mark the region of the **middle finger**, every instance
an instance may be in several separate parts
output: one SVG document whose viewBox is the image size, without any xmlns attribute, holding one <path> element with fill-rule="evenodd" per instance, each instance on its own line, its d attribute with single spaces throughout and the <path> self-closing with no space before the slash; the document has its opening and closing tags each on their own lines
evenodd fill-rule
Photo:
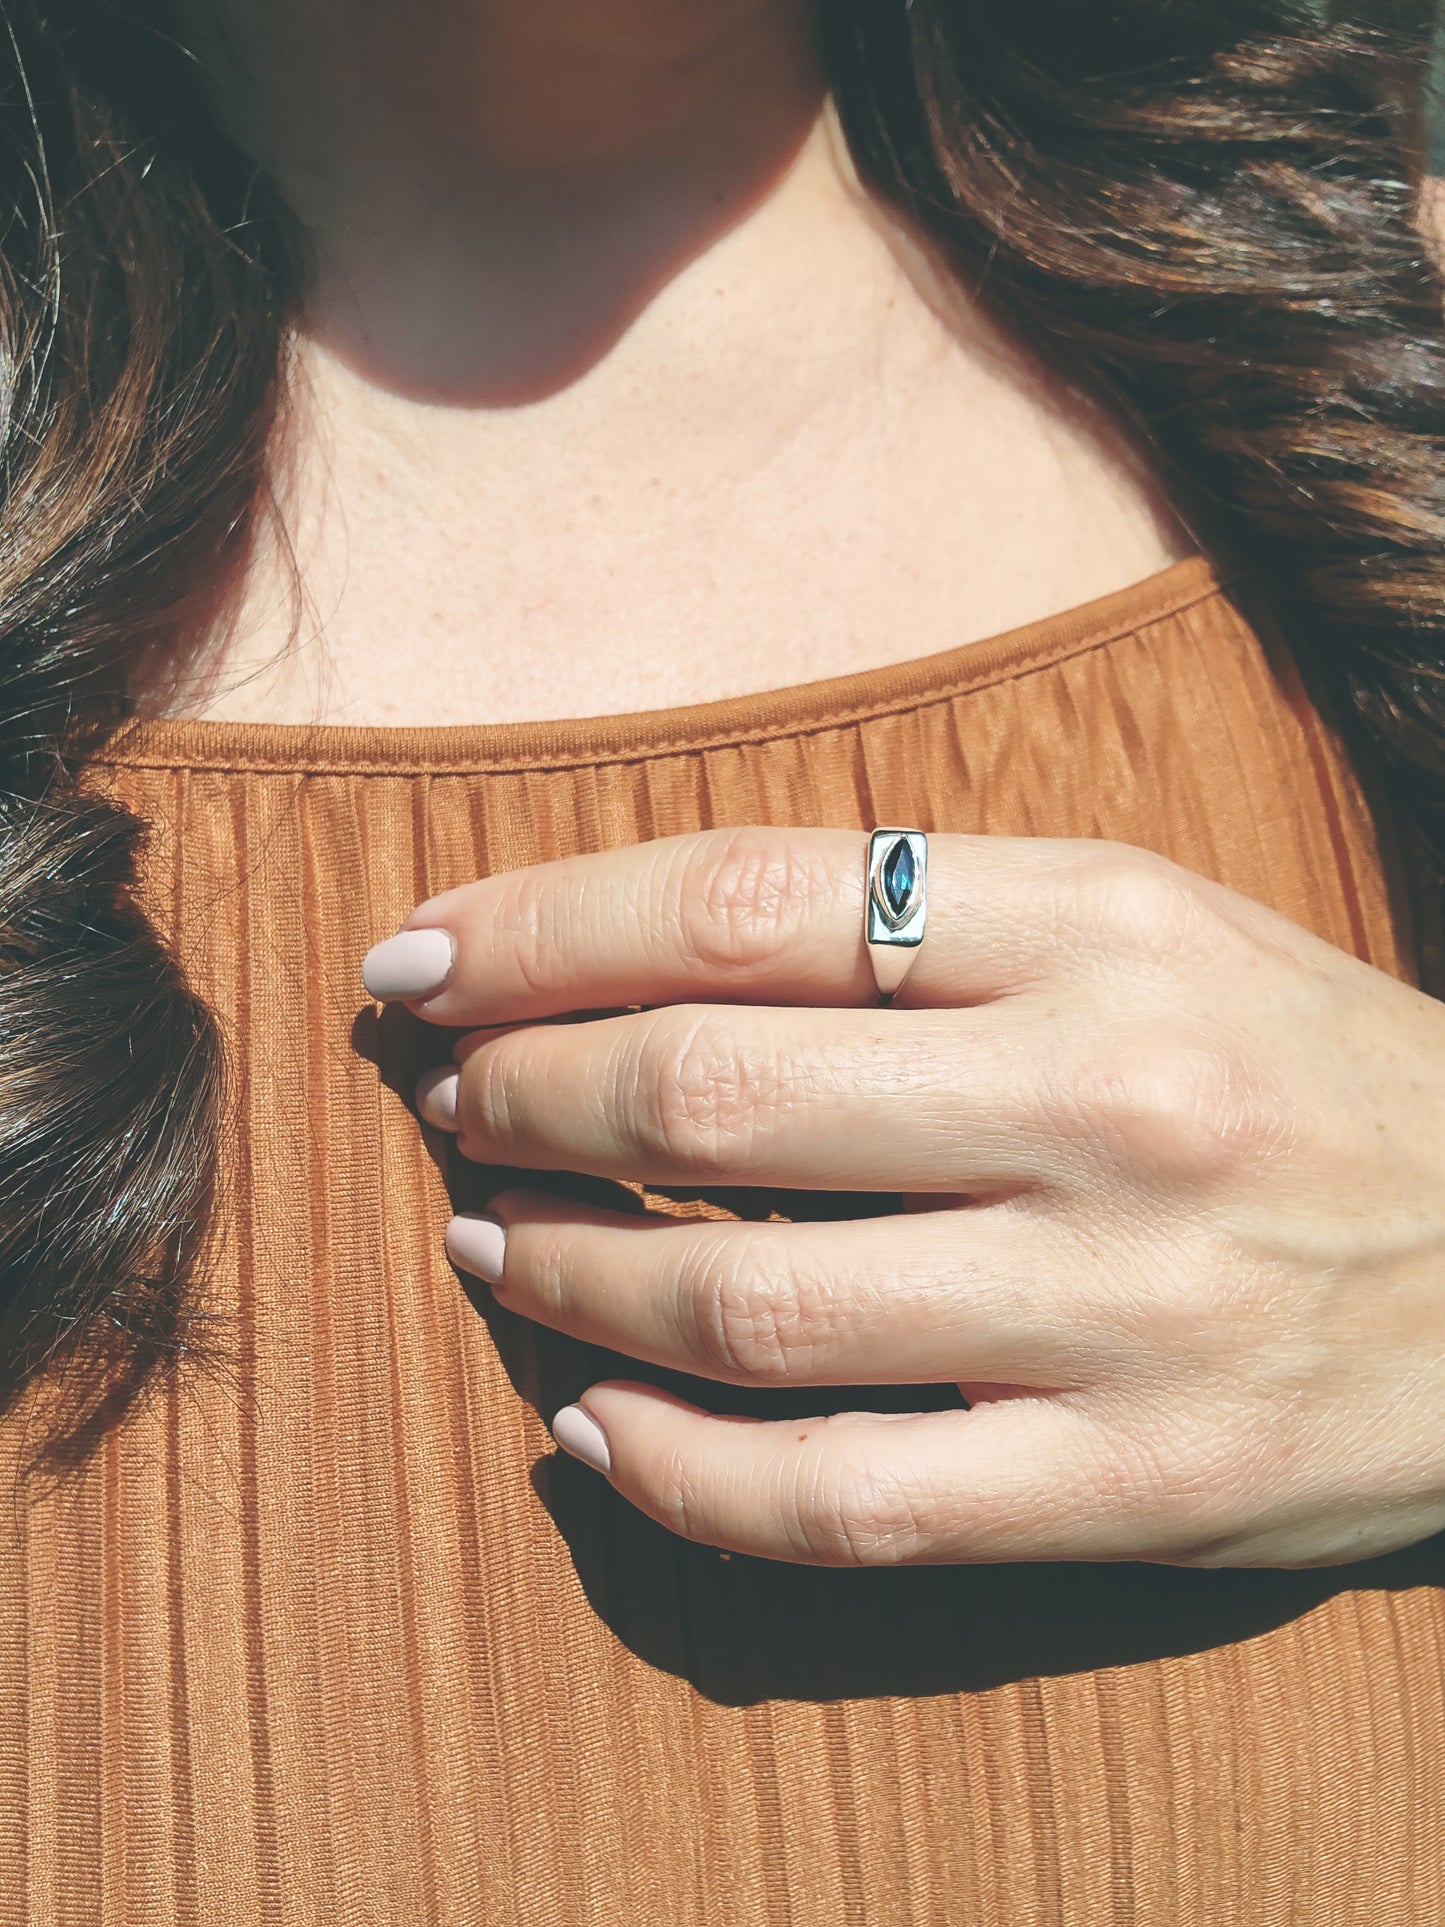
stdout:
<svg viewBox="0 0 1445 1927">
<path fill-rule="evenodd" d="M 716 1005 L 682 1005 L 572 1025 L 516 1028 L 462 1039 L 457 1070 L 429 1073 L 418 1088 L 418 1105 L 426 1121 L 458 1133 L 463 1156 L 488 1163 L 576 1171 L 658 1184 L 695 1182 L 836 1190 L 935 1192 L 1040 1181 L 1057 1167 L 1057 1146 L 1050 1157 L 1044 1094 L 1037 1089 L 1042 1013 L 985 1007 L 969 1012 L 798 1010 Z"/>
</svg>

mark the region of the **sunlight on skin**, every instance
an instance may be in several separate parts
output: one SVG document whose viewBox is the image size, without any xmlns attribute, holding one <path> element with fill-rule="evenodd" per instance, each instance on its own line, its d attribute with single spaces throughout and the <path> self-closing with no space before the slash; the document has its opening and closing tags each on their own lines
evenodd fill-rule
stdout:
<svg viewBox="0 0 1445 1927">
<path fill-rule="evenodd" d="M 635 711 L 719 698 L 891 664 L 970 642 L 1138 582 L 1192 550 L 1135 453 L 933 274 L 859 191 L 788 6 L 550 10 L 473 4 L 404 10 L 408 33 L 447 50 L 398 91 L 389 46 L 403 10 L 367 8 L 368 41 L 353 31 L 350 0 L 253 10 L 227 0 L 252 59 L 231 73 L 230 115 L 305 209 L 318 272 L 293 368 L 294 409 L 277 476 L 288 541 L 259 557 L 234 619 L 201 668 L 149 700 L 170 713 L 250 721 L 444 724 Z M 613 86 L 599 90 L 590 134 L 568 112 L 567 149 L 608 148 L 614 158 L 579 188 L 576 167 L 527 162 L 519 106 L 533 99 L 545 151 L 556 60 L 584 68 L 599 21 L 608 29 Z M 508 101 L 500 104 L 471 40 L 513 30 Z M 688 61 L 660 60 L 670 17 L 695 37 Z"/>
<path fill-rule="evenodd" d="M 505 1190 L 446 1233 L 453 1263 L 486 1279 L 506 1309 L 653 1365 L 764 1389 L 956 1383 L 980 1395 L 970 1412 L 838 1413 L 805 1422 L 723 1419 L 642 1381 L 593 1385 L 556 1434 L 647 1513 L 703 1543 L 815 1564 L 1139 1558 L 1186 1564 L 1305 1565 L 1368 1558 L 1445 1528 L 1445 1009 L 1249 899 L 1141 849 L 1105 841 L 931 836 L 929 926 L 899 1007 L 877 1010 L 861 936 L 865 839 L 857 831 L 751 828 L 673 838 L 487 878 L 426 902 L 363 968 L 428 1023 L 474 1028 L 416 1092 L 421 1116 L 479 1163 L 669 1185 L 911 1193 L 934 1208 L 838 1223 L 653 1220 L 535 1191 Z M 630 1005 L 634 1013 L 562 1025 L 539 1019 Z"/>
</svg>

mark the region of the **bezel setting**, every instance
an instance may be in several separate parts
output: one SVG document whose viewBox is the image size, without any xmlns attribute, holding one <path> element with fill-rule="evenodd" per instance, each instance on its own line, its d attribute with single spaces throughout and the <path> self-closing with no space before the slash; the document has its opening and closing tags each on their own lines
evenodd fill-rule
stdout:
<svg viewBox="0 0 1445 1927">
<path fill-rule="evenodd" d="M 867 919 L 866 942 L 871 947 L 916 949 L 923 939 L 926 923 L 927 840 L 924 833 L 900 828 L 880 828 L 871 833 L 867 866 Z"/>
</svg>

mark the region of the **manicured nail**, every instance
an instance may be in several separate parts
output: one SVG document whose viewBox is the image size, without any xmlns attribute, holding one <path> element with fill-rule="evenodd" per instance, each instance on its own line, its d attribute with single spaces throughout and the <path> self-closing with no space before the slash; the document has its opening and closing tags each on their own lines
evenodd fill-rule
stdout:
<svg viewBox="0 0 1445 1927">
<path fill-rule="evenodd" d="M 454 946 L 451 934 L 442 929 L 430 928 L 402 932 L 370 948 L 362 963 L 362 981 L 369 995 L 379 1000 L 409 999 L 427 996 L 440 990 L 450 976 L 454 960 Z"/>
<path fill-rule="evenodd" d="M 496 1285 L 502 1280 L 506 1235 L 505 1229 L 496 1219 L 480 1214 L 467 1213 L 453 1217 L 446 1230 L 445 1245 L 448 1256 L 459 1269 L 480 1277 L 489 1284 Z"/>
<path fill-rule="evenodd" d="M 425 1121 L 440 1129 L 455 1132 L 458 1128 L 458 1100 L 460 1073 L 455 1065 L 441 1065 L 424 1072 L 415 1087 L 415 1100 L 418 1111 Z"/>
<path fill-rule="evenodd" d="M 570 1453 L 601 1473 L 608 1474 L 611 1468 L 610 1449 L 603 1429 L 580 1405 L 571 1404 L 558 1411 L 552 1422 L 552 1433 L 557 1443 Z"/>
</svg>

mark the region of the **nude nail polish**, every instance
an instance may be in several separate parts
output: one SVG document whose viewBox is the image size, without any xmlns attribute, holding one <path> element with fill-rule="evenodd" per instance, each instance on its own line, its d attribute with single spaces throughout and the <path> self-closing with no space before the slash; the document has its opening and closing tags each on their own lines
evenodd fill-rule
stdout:
<svg viewBox="0 0 1445 1927">
<path fill-rule="evenodd" d="M 479 1213 L 464 1213 L 454 1217 L 448 1225 L 445 1236 L 445 1246 L 448 1256 L 457 1267 L 493 1285 L 500 1283 L 503 1274 L 506 1233 L 504 1227 L 495 1219 Z"/>
<path fill-rule="evenodd" d="M 454 944 L 449 931 L 430 928 L 402 932 L 370 948 L 362 962 L 362 980 L 367 993 L 379 1000 L 413 999 L 430 995 L 444 987 L 454 964 Z"/>
<path fill-rule="evenodd" d="M 571 1454 L 601 1473 L 608 1474 L 611 1468 L 610 1448 L 602 1428 L 581 1406 L 573 1404 L 559 1409 L 552 1422 L 552 1432 L 556 1442 Z"/>
<path fill-rule="evenodd" d="M 415 1100 L 418 1111 L 425 1121 L 442 1130 L 453 1131 L 458 1130 L 458 1104 L 460 1073 L 454 1065 L 441 1065 L 424 1072 L 415 1088 Z"/>
</svg>

